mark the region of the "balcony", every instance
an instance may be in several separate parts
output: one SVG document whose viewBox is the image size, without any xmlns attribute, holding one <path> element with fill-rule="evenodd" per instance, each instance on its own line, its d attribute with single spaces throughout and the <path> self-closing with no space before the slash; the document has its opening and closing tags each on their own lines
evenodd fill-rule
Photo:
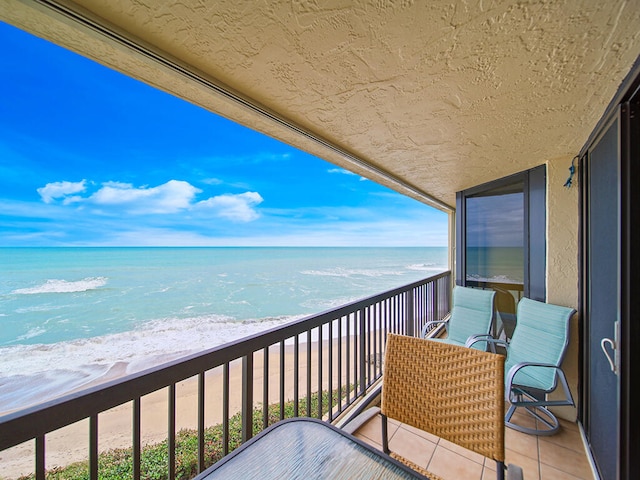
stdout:
<svg viewBox="0 0 640 480">
<path fill-rule="evenodd" d="M 585 450 L 581 435 L 576 424 L 562 420 L 560 433 L 550 437 L 536 437 L 509 429 L 505 429 L 506 463 L 512 463 L 522 467 L 525 480 L 590 480 L 594 478 Z M 430 434 L 390 420 L 389 430 L 390 448 L 405 458 L 444 478 L 460 479 L 491 480 L 495 478 L 495 462 Z M 382 451 L 380 415 L 377 415 L 355 431 L 353 435 Z M 518 423 L 523 424 L 532 421 L 523 414 L 516 414 Z"/>
<path fill-rule="evenodd" d="M 202 470 L 272 423 L 291 416 L 311 416 L 338 424 L 368 407 L 380 387 L 385 340 L 387 333 L 417 335 L 426 321 L 441 319 L 449 312 L 451 288 L 450 271 L 207 351 L 0 417 L 0 454 L 6 479 L 28 474 L 37 479 L 47 479 L 47 471 L 75 462 L 88 478 L 96 479 L 102 468 L 99 461 L 100 452 L 113 448 L 113 443 L 101 444 L 105 436 L 120 438 L 119 450 L 126 459 L 127 478 L 147 478 L 146 444 L 162 442 L 162 478 L 186 478 Z M 592 478 L 576 424 L 564 423 L 561 433 L 548 439 L 539 439 L 507 430 L 507 460 L 524 467 L 526 478 Z M 439 464 L 469 469 L 464 474 L 451 472 L 454 478 L 482 478 L 486 469 L 481 459 L 462 453 L 441 441 L 402 425 L 391 428 L 391 447 L 416 463 L 437 469 Z M 380 442 L 379 420 L 374 418 L 355 432 L 362 439 L 378 447 Z M 184 465 L 181 428 L 193 428 L 192 468 Z M 217 424 L 219 435 L 214 443 L 211 437 L 211 427 Z M 332 393 L 319 402 L 317 392 Z M 77 446 L 72 439 L 83 438 Z"/>
</svg>

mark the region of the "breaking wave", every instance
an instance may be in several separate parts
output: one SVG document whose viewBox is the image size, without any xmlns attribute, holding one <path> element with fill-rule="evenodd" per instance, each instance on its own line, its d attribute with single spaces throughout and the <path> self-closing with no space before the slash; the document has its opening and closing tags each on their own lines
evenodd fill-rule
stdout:
<svg viewBox="0 0 640 480">
<path fill-rule="evenodd" d="M 393 276 L 398 276 L 403 275 L 404 272 L 400 271 L 376 269 L 349 269 L 339 267 L 323 270 L 306 270 L 299 272 L 304 275 L 348 278 L 356 276 L 367 277 L 380 277 L 392 275 Z"/>
<path fill-rule="evenodd" d="M 121 375 L 131 374 L 194 353 L 199 352 L 267 330 L 301 318 L 301 315 L 281 316 L 239 320 L 223 315 L 212 314 L 188 318 L 166 318 L 148 322 L 131 331 L 51 344 L 20 345 L 0 347 L 0 355 L 3 360 L 0 364 L 0 413 L 38 403 L 93 383 L 113 378 L 105 378 L 108 372 L 113 372 L 118 365 Z"/>
<path fill-rule="evenodd" d="M 35 294 L 54 293 L 71 293 L 82 292 L 97 289 L 106 285 L 108 280 L 106 277 L 89 277 L 78 281 L 70 281 L 55 279 L 49 279 L 43 284 L 33 287 L 17 289 L 12 292 L 14 294 L 27 294 L 31 295 Z"/>
</svg>

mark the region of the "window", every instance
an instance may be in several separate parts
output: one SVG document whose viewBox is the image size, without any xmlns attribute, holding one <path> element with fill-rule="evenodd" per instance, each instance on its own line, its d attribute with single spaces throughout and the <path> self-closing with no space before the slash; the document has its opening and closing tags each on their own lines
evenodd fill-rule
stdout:
<svg viewBox="0 0 640 480">
<path fill-rule="evenodd" d="M 546 169 L 544 165 L 531 170 L 462 191 L 457 193 L 456 258 L 456 284 L 465 286 L 496 290 L 496 308 L 501 324 L 508 337 L 515 325 L 515 311 L 517 303 L 522 296 L 544 301 L 546 296 L 545 273 L 546 241 L 546 216 L 545 209 Z"/>
</svg>

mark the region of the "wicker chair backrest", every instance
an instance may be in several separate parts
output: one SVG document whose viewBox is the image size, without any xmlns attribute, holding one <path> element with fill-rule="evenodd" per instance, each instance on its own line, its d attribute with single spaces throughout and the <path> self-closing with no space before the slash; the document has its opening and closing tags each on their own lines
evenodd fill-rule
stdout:
<svg viewBox="0 0 640 480">
<path fill-rule="evenodd" d="M 389 334 L 386 349 L 381 410 L 382 414 L 430 433 L 500 462 L 504 462 L 504 356 L 430 340 Z"/>
</svg>

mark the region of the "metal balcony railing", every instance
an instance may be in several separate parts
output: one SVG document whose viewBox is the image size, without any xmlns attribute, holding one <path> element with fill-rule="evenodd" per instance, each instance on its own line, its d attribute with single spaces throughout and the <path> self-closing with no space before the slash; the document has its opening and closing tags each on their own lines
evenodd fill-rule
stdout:
<svg viewBox="0 0 640 480">
<path fill-rule="evenodd" d="M 205 396 L 208 373 L 215 369 L 222 369 L 221 396 L 222 423 L 224 454 L 229 453 L 229 419 L 237 413 L 230 411 L 230 396 L 239 392 L 232 391 L 230 376 L 232 362 L 241 362 L 241 404 L 242 442 L 273 422 L 272 412 L 279 409 L 279 420 L 292 413 L 285 411 L 285 404 L 293 406 L 293 416 L 312 416 L 332 422 L 367 393 L 368 389 L 382 376 L 382 360 L 388 332 L 417 336 L 426 321 L 441 319 L 449 312 L 451 292 L 451 272 L 444 273 L 264 332 L 38 405 L 0 417 L 0 452 L 24 442 L 34 441 L 35 479 L 44 479 L 46 471 L 45 443 L 47 435 L 63 427 L 88 419 L 88 478 L 97 479 L 99 450 L 98 419 L 100 413 L 130 402 L 132 406 L 132 475 L 135 480 L 141 478 L 141 435 L 142 397 L 167 388 L 167 479 L 174 479 L 176 466 L 176 384 L 196 376 L 198 381 L 197 420 L 197 471 L 207 468 L 205 437 L 205 410 L 210 407 Z M 312 395 L 328 391 L 328 406 L 319 401 L 312 407 Z M 256 410 L 262 410 L 261 419 L 256 423 Z M 279 380 L 274 386 L 274 370 Z"/>
</svg>

